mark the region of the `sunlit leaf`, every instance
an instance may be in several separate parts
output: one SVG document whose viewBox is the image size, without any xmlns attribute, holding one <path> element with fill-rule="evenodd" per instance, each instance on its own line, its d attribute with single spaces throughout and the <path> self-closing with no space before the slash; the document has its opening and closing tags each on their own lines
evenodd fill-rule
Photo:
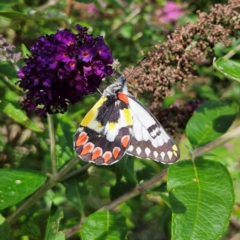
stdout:
<svg viewBox="0 0 240 240">
<path fill-rule="evenodd" d="M 60 221 L 63 217 L 63 211 L 59 209 L 56 210 L 53 206 L 53 212 L 49 218 L 48 217 L 48 222 L 45 236 L 45 240 L 65 240 L 65 236 L 64 232 L 60 231 L 59 232 L 59 227 Z"/>
<path fill-rule="evenodd" d="M 202 239 L 207 240 L 218 239 L 224 232 L 228 224 L 234 204 L 234 192 L 231 178 L 226 168 L 221 164 L 217 162 L 200 159 L 193 161 L 183 161 L 170 166 L 168 174 L 168 184 L 169 198 L 173 214 L 172 225 L 172 239 L 180 240 L 193 239 Z"/>
<path fill-rule="evenodd" d="M 214 60 L 213 66 L 225 76 L 230 79 L 235 80 L 239 82 L 240 82 L 240 62 L 235 61 L 223 58 L 220 58 L 215 61 Z"/>
<path fill-rule="evenodd" d="M 21 170 L 7 169 L 0 169 L 0 183 L 1 181 L 0 188 L 0 209 L 3 209 L 7 207 L 15 204 L 23 199 L 29 195 L 42 185 L 45 181 L 46 180 L 46 176 L 38 172 L 32 171 Z"/>
<path fill-rule="evenodd" d="M 15 121 L 23 125 L 29 129 L 36 132 L 41 132 L 44 131 L 28 118 L 24 111 L 18 109 L 13 105 L 12 104 L 5 101 L 1 101 L 0 104 L 0 108 L 2 112 L 3 112 Z"/>
</svg>

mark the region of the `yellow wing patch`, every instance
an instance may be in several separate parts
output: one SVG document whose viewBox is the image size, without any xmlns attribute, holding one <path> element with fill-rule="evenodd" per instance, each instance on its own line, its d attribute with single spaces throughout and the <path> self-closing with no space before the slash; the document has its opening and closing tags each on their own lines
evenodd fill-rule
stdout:
<svg viewBox="0 0 240 240">
<path fill-rule="evenodd" d="M 107 99 L 105 96 L 101 97 L 100 99 L 93 107 L 86 115 L 83 119 L 81 123 L 81 125 L 85 127 L 90 125 L 91 120 L 92 121 L 96 118 L 98 111 L 97 111 L 99 107 L 101 107 L 103 104 Z M 99 125 L 98 126 L 100 129 Z"/>
<path fill-rule="evenodd" d="M 123 114 L 126 122 L 128 126 L 132 126 L 133 122 L 132 124 L 132 116 L 130 110 L 131 109 L 125 108 L 121 111 L 123 111 Z"/>
</svg>

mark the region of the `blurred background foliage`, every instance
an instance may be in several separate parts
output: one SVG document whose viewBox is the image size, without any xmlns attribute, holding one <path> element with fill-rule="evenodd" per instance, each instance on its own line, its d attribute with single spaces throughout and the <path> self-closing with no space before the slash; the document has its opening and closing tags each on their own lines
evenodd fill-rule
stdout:
<svg viewBox="0 0 240 240">
<path fill-rule="evenodd" d="M 157 43 L 166 41 L 168 35 L 178 27 L 190 22 L 195 22 L 198 16 L 196 10 L 210 12 L 210 6 L 217 3 L 226 4 L 228 1 L 206 0 L 195 1 L 191 0 L 171 2 L 162 0 L 126 1 L 111 1 L 35 0 L 0 0 L 0 34 L 16 47 L 16 51 L 24 50 L 23 44 L 28 48 L 35 43 L 38 38 L 47 34 L 55 33 L 59 29 L 69 28 L 75 33 L 75 25 L 80 24 L 89 28 L 89 32 L 95 36 L 102 35 L 113 53 L 113 57 L 121 62 L 122 68 L 133 66 Z M 43 239 L 51 206 L 56 206 L 63 210 L 64 216 L 60 223 L 60 230 L 70 229 L 77 224 L 82 216 L 87 216 L 95 211 L 108 202 L 115 199 L 138 184 L 154 176 L 166 167 L 156 162 L 134 159 L 126 155 L 123 160 L 112 166 L 92 166 L 88 169 L 64 181 L 60 182 L 50 190 L 13 225 L 15 239 Z M 18 116 L 12 117 L 8 112 L 0 111 L 0 164 L 2 168 L 17 168 L 41 171 L 48 174 L 51 170 L 51 158 L 49 148 L 49 135 L 47 125 L 47 119 L 41 118 L 29 112 L 28 116 L 41 131 L 29 129 L 28 124 L 19 123 Z M 128 239 L 170 239 L 171 233 L 171 210 L 163 200 L 166 193 L 166 178 L 159 187 L 133 198 L 122 204 L 117 209 L 127 218 L 126 223 L 129 230 Z M 212 68 L 212 60 L 206 64 L 194 66 L 200 77 L 191 80 L 183 92 L 179 86 L 175 86 L 174 95 L 165 99 L 162 107 L 167 107 L 172 104 L 183 105 L 188 101 L 209 99 L 216 100 L 222 97 L 238 101 L 240 92 L 240 85 L 227 79 Z M 67 113 L 54 116 L 57 137 L 56 148 L 59 168 L 76 155 L 72 149 L 72 137 L 84 115 L 99 98 L 98 93 L 85 97 L 81 103 L 70 106 Z M 14 84 L 18 81 L 16 69 L 10 61 L 0 61 L 0 99 L 5 100 L 13 105 L 13 109 L 21 109 L 19 101 L 25 94 Z M 225 156 L 226 164 L 234 180 L 235 187 L 239 185 L 239 140 L 234 140 L 229 143 L 214 150 L 218 155 Z M 229 227 L 222 239 L 229 239 L 240 230 L 239 218 L 240 214 L 240 207 L 236 204 Z M 240 39 L 235 39 L 230 46 L 224 48 L 220 42 L 214 49 L 216 57 L 221 57 L 233 50 L 240 44 Z M 186 138 L 178 133 L 175 137 L 178 143 L 181 138 L 182 156 L 188 156 L 188 143 Z M 74 190 L 70 186 L 77 186 L 81 193 L 81 207 L 71 196 Z M 1 211 L 5 218 L 15 211 L 22 202 Z M 236 191 L 236 202 L 240 203 L 240 193 L 238 187 Z M 101 90 L 105 88 L 113 79 L 102 83 Z M 149 106 L 148 98 L 141 95 L 141 100 Z M 77 169 L 86 164 L 81 161 L 73 168 Z M 234 55 L 232 59 L 239 59 L 240 51 Z M 18 67 L 23 66 L 23 60 L 19 60 Z M 79 239 L 79 235 L 74 235 L 70 239 Z M 120 75 L 116 72 L 114 78 Z"/>
</svg>

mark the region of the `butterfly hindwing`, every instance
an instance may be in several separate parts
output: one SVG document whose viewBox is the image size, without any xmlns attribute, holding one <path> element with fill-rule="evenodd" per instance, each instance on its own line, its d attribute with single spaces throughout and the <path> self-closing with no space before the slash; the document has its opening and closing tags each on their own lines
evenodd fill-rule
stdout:
<svg viewBox="0 0 240 240">
<path fill-rule="evenodd" d="M 132 124 L 131 115 L 128 108 L 127 104 L 114 98 L 110 96 L 103 96 L 88 113 L 82 121 L 75 135 L 74 140 L 74 147 L 80 157 L 85 161 L 89 162 L 93 162 L 100 165 L 109 165 L 114 163 L 121 159 L 125 153 L 127 148 L 129 147 L 132 134 Z"/>
<path fill-rule="evenodd" d="M 133 136 L 131 142 L 131 144 L 128 149 L 127 153 L 134 156 L 145 159 L 151 159 L 159 162 L 168 164 L 173 163 L 179 159 L 180 153 L 178 148 L 171 138 L 168 135 L 164 129 L 154 116 L 135 98 L 129 93 L 129 107 L 131 111 L 133 120 Z"/>
</svg>

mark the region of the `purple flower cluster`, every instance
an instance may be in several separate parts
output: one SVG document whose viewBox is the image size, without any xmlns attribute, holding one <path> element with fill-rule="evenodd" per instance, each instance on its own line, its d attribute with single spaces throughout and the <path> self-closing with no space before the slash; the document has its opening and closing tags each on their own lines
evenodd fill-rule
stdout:
<svg viewBox="0 0 240 240">
<path fill-rule="evenodd" d="M 18 78 L 22 79 L 18 83 L 21 88 L 26 92 L 26 96 L 22 103 L 23 109 L 27 111 L 33 111 L 41 116 L 45 117 L 47 113 L 51 114 L 56 113 L 62 113 L 66 111 L 68 104 L 73 104 L 81 100 L 82 97 L 96 91 L 104 77 L 111 75 L 113 71 L 111 65 L 113 63 L 112 52 L 105 43 L 102 36 L 94 37 L 86 32 L 88 29 L 79 25 L 75 25 L 79 33 L 75 35 L 72 31 L 67 29 L 59 31 L 55 34 L 40 37 L 36 43 L 30 48 L 32 55 L 24 60 L 26 65 L 18 72 Z"/>
</svg>

